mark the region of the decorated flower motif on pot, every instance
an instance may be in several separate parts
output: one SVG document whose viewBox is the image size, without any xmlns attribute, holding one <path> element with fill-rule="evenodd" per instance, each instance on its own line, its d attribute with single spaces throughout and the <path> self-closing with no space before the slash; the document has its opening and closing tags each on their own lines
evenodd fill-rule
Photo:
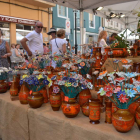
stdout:
<svg viewBox="0 0 140 140">
<path fill-rule="evenodd" d="M 53 89 L 53 93 L 57 94 L 57 92 L 58 94 L 60 90 L 58 86 L 54 86 Z"/>
<path fill-rule="evenodd" d="M 122 59 L 121 61 L 122 63 L 127 64 L 129 62 L 125 59 Z"/>
</svg>

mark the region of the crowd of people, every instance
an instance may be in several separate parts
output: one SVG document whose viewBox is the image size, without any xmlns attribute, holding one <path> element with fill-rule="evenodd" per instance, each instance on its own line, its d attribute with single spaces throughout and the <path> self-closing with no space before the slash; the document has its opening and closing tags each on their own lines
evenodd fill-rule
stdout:
<svg viewBox="0 0 140 140">
<path fill-rule="evenodd" d="M 11 44 L 11 47 L 9 47 L 8 43 L 4 40 L 2 38 L 2 31 L 0 28 L 0 67 L 9 67 L 11 64 L 11 67 L 15 67 L 13 66 L 21 64 L 24 62 L 28 61 L 28 57 L 38 54 L 43 55 L 52 54 L 52 55 L 56 54 L 63 53 L 63 54 L 67 52 L 75 53 L 75 46 L 71 47 L 71 45 L 68 38 L 65 41 L 65 30 L 61 29 L 57 31 L 56 30 L 55 28 L 51 28 L 49 32 L 47 34 L 51 36 L 51 38 L 47 44 L 43 43 L 43 39 L 42 35 L 43 23 L 39 21 L 35 24 L 34 30 L 28 34 L 20 41 L 23 48 L 23 50 L 20 49 L 20 44 Z M 104 54 L 104 49 L 109 47 L 115 40 L 116 33 L 114 33 L 109 37 L 107 37 L 107 32 L 105 31 L 101 31 L 98 38 L 98 46 L 101 47 L 101 53 Z M 8 59 L 6 58 L 10 58 L 9 62 L 11 63 L 9 65 L 8 60 Z"/>
</svg>

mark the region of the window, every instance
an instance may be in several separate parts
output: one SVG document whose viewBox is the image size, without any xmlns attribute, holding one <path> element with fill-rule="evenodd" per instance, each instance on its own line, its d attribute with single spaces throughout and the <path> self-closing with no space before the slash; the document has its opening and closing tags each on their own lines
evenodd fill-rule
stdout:
<svg viewBox="0 0 140 140">
<path fill-rule="evenodd" d="M 58 5 L 58 17 L 61 17 L 66 18 L 67 16 L 67 8 L 63 6 Z"/>
<path fill-rule="evenodd" d="M 118 23 L 116 21 L 115 23 L 115 27 L 118 27 Z"/>
<path fill-rule="evenodd" d="M 8 23 L 0 22 L 0 27 L 2 31 L 3 35 L 2 38 L 6 41 L 7 41 L 10 46 L 10 33 L 9 24 Z"/>
<path fill-rule="evenodd" d="M 25 25 L 20 24 L 16 24 L 16 29 L 27 30 L 27 31 L 31 31 L 35 28 L 33 26 Z"/>
<path fill-rule="evenodd" d="M 89 27 L 91 28 L 95 28 L 95 16 L 93 14 L 89 14 Z"/>
</svg>

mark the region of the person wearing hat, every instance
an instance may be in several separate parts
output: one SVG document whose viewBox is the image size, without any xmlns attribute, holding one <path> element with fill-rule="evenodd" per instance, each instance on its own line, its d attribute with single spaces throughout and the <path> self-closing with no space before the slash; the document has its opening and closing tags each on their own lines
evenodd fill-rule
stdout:
<svg viewBox="0 0 140 140">
<path fill-rule="evenodd" d="M 52 39 L 51 37 L 50 41 L 56 38 L 56 29 L 54 28 L 50 28 L 50 30 L 47 34 L 52 36 Z"/>
<path fill-rule="evenodd" d="M 26 35 L 25 38 L 24 38 L 20 41 L 23 47 L 27 52 L 29 56 L 36 55 L 38 54 L 43 55 L 44 51 L 43 46 L 43 41 L 42 32 L 41 34 L 43 27 L 43 23 L 39 21 L 35 23 L 35 30 Z M 26 43 L 28 40 L 28 46 Z"/>
</svg>

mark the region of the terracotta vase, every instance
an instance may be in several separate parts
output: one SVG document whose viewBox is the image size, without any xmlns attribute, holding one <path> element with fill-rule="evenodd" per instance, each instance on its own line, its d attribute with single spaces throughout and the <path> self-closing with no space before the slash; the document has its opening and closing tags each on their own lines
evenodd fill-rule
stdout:
<svg viewBox="0 0 140 140">
<path fill-rule="evenodd" d="M 89 117 L 89 103 L 85 103 L 81 108 L 82 108 L 82 112 L 85 116 Z"/>
<path fill-rule="evenodd" d="M 121 56 L 121 59 L 124 55 L 123 48 L 114 48 L 112 49 L 113 51 L 113 56 L 116 58 L 120 58 Z"/>
<path fill-rule="evenodd" d="M 50 96 L 50 103 L 53 110 L 54 111 L 58 111 L 60 108 L 62 102 L 61 101 L 61 97 L 60 93 L 56 94 L 52 93 Z"/>
<path fill-rule="evenodd" d="M 44 88 L 39 91 L 43 96 L 44 98 L 44 103 L 47 103 L 48 101 L 48 96 L 46 87 L 42 87 Z"/>
<path fill-rule="evenodd" d="M 33 93 L 29 94 L 28 98 L 28 102 L 30 106 L 30 107 L 34 108 L 38 108 L 42 106 L 43 102 L 44 98 L 43 100 L 43 95 L 38 92 L 31 92 Z"/>
<path fill-rule="evenodd" d="M 80 106 L 77 102 L 75 98 L 69 98 L 69 100 L 67 101 L 62 102 L 62 103 L 61 107 L 63 112 L 65 116 L 69 118 L 73 118 L 77 116 L 80 110 Z"/>
<path fill-rule="evenodd" d="M 23 83 L 20 90 L 19 95 L 19 99 L 21 104 L 28 104 L 28 96 L 30 91 L 26 86 L 25 84 L 27 83 Z"/>
<path fill-rule="evenodd" d="M 17 83 L 18 82 L 12 82 L 10 89 L 10 95 L 13 96 L 18 96 L 19 89 Z"/>
<path fill-rule="evenodd" d="M 102 65 L 101 66 L 102 56 L 101 51 L 101 47 L 96 47 L 96 58 L 95 65 L 95 69 L 100 69 Z"/>
<path fill-rule="evenodd" d="M 133 63 L 133 67 L 132 72 L 135 72 L 140 73 L 140 63 Z M 136 76 L 136 79 L 139 80 L 140 80 L 140 76 Z"/>
<path fill-rule="evenodd" d="M 18 88 L 20 92 L 20 83 L 19 85 L 20 81 L 20 75 L 14 75 L 13 78 L 13 82 L 14 82 L 18 83 L 16 85 Z"/>
<path fill-rule="evenodd" d="M 140 106 L 139 106 L 136 111 L 135 118 L 136 118 L 136 122 L 138 126 L 138 127 L 140 131 Z"/>
<path fill-rule="evenodd" d="M 117 131 L 125 133 L 126 132 L 130 131 L 134 124 L 134 117 L 132 113 L 129 113 L 131 112 L 127 109 L 118 109 L 117 111 L 112 114 L 112 121 L 113 125 Z"/>
<path fill-rule="evenodd" d="M 6 82 L 4 80 L 0 80 L 0 93 L 4 93 L 8 90 L 8 86 Z"/>
<path fill-rule="evenodd" d="M 110 100 L 106 100 L 105 103 L 106 107 L 105 108 L 105 123 L 111 124 L 112 122 L 112 102 Z"/>
<path fill-rule="evenodd" d="M 95 124 L 99 124 L 100 123 L 99 119 L 100 121 L 100 110 L 101 112 L 100 105 L 101 107 L 100 102 L 100 100 L 98 99 L 90 99 L 89 102 L 89 115 L 90 123 Z"/>
<path fill-rule="evenodd" d="M 79 102 L 80 106 L 81 106 L 88 102 L 91 97 L 91 94 L 89 89 L 84 89 L 86 90 L 82 90 L 79 94 Z"/>
<path fill-rule="evenodd" d="M 130 112 L 135 116 L 136 111 L 139 106 L 139 103 L 137 102 L 133 102 L 135 103 L 130 104 L 129 109 Z"/>
<path fill-rule="evenodd" d="M 64 100 L 65 94 L 63 93 L 65 92 L 60 91 L 61 99 L 62 103 Z"/>
<path fill-rule="evenodd" d="M 118 110 L 117 106 L 113 103 L 112 104 L 112 114 Z"/>
<path fill-rule="evenodd" d="M 97 97 L 100 101 L 101 105 L 101 107 L 104 107 L 103 102 L 104 97 L 99 94 L 98 93 Z"/>
<path fill-rule="evenodd" d="M 105 49 L 104 62 L 105 62 L 107 58 L 110 58 L 110 53 L 111 49 L 109 48 L 105 48 Z"/>
</svg>

